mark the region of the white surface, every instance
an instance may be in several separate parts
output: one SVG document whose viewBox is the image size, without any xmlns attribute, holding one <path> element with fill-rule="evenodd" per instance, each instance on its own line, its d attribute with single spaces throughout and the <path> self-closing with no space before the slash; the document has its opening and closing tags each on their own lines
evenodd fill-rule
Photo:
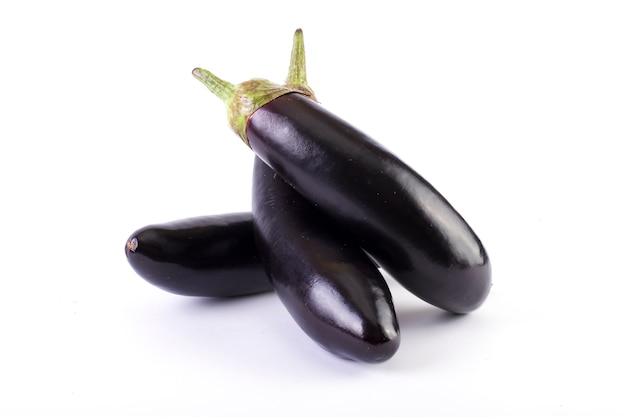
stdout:
<svg viewBox="0 0 626 417">
<path fill-rule="evenodd" d="M 0 416 L 173 416 L 228 415 L 317 416 L 352 411 L 351 415 L 416 414 L 427 416 L 614 416 L 626 413 L 621 397 L 626 369 L 623 315 L 625 222 L 623 144 L 626 138 L 626 12 L 619 1 L 417 2 L 407 11 L 404 2 L 335 2 L 332 8 L 317 2 L 274 2 L 258 2 L 70 2 L 3 2 L 0 8 L 0 164 L 2 187 L 2 289 L 0 293 Z M 227 128 L 222 104 L 189 74 L 198 65 L 236 83 L 256 76 L 281 81 L 286 75 L 292 32 L 304 28 L 310 83 L 325 106 L 372 135 L 422 173 L 455 205 L 482 238 L 494 262 L 494 286 L 488 302 L 476 313 L 452 320 L 391 282 L 404 340 L 395 358 L 376 366 L 341 361 L 320 349 L 299 330 L 273 294 L 231 301 L 189 299 L 165 293 L 141 281 L 126 263 L 122 248 L 129 233 L 146 224 L 187 217 L 249 209 L 251 154 Z"/>
</svg>

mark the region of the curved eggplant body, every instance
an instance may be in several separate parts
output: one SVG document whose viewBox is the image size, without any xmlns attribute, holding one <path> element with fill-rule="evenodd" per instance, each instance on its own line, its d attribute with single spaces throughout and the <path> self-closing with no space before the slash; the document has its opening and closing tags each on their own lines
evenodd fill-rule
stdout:
<svg viewBox="0 0 626 417">
<path fill-rule="evenodd" d="M 365 362 L 380 362 L 388 359 L 398 350 L 400 339 L 399 330 L 390 292 L 377 267 L 355 243 L 338 232 L 331 222 L 287 184 L 259 159 L 255 158 L 253 190 L 253 221 L 257 245 L 266 270 L 277 294 L 292 316 L 303 330 L 322 347 L 340 357 Z"/>
<path fill-rule="evenodd" d="M 396 279 L 411 292 L 431 304 L 454 313 L 467 313 L 479 307 L 487 296 L 491 286 L 491 268 L 488 256 L 480 240 L 461 216 L 426 180 L 395 156 L 373 140 L 303 95 L 291 93 L 276 98 L 255 111 L 248 122 L 246 133 L 251 147 L 257 155 L 301 194 L 320 208 L 357 239 L 357 244 L 368 252 Z"/>
<path fill-rule="evenodd" d="M 212 297 L 231 297 L 271 291 L 272 287 L 261 264 L 255 244 L 251 213 L 235 213 L 231 214 L 199 217 L 143 227 L 132 234 L 126 243 L 126 256 L 133 269 L 145 280 L 166 291 L 180 295 Z"/>
</svg>

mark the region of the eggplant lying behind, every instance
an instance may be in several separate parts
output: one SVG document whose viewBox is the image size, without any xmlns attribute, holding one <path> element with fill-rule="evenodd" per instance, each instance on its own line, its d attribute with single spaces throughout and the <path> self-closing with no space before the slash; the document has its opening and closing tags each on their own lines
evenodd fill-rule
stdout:
<svg viewBox="0 0 626 417">
<path fill-rule="evenodd" d="M 437 190 L 408 165 L 365 134 L 320 106 L 306 82 L 304 51 L 302 33 L 299 29 L 294 36 L 291 65 L 286 84 L 281 86 L 265 80 L 255 79 L 234 86 L 207 71 L 196 67 L 192 74 L 226 103 L 231 126 L 258 156 L 302 195 L 330 216 L 408 290 L 429 303 L 453 313 L 467 313 L 479 307 L 487 297 L 491 286 L 491 264 L 486 251 L 478 237 L 463 218 Z"/>
<path fill-rule="evenodd" d="M 324 348 L 340 357 L 365 362 L 379 362 L 387 360 L 397 351 L 400 341 L 399 329 L 390 291 L 378 268 L 354 242 L 338 231 L 335 225 L 302 197 L 259 159 L 255 158 L 253 181 L 252 213 L 256 240 L 263 264 L 278 296 L 300 327 L 314 340 Z"/>
<path fill-rule="evenodd" d="M 134 232 L 127 241 L 125 249 L 128 261 L 134 270 L 148 282 L 166 291 L 180 295 L 210 297 L 233 297 L 271 291 L 272 287 L 261 265 L 254 239 L 251 213 L 234 213 L 232 214 L 198 217 L 161 224 L 146 226 Z"/>
</svg>

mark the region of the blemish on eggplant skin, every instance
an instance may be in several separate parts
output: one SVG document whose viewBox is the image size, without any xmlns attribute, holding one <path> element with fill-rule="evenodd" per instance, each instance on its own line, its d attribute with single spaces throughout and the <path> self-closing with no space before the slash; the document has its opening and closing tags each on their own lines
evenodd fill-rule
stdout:
<svg viewBox="0 0 626 417">
<path fill-rule="evenodd" d="M 127 249 L 131 251 L 131 252 L 135 252 L 136 251 L 138 246 L 138 242 L 137 238 L 131 238 L 127 243 Z"/>
</svg>

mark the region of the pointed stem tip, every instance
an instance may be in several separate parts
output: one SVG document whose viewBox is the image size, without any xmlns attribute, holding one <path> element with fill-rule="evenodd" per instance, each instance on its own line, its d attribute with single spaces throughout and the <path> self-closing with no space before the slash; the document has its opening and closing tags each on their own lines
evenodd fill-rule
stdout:
<svg viewBox="0 0 626 417">
<path fill-rule="evenodd" d="M 224 102 L 227 102 L 234 95 L 235 86 L 228 82 L 219 78 L 207 70 L 200 68 L 196 68 L 192 71 L 192 75 L 201 82 L 213 93 Z"/>
<path fill-rule="evenodd" d="M 286 86 L 297 88 L 306 91 L 311 98 L 315 99 L 312 89 L 308 86 L 306 72 L 306 64 L 303 31 L 299 27 L 294 33 L 289 70 L 286 80 Z"/>
<path fill-rule="evenodd" d="M 303 33 L 301 29 L 297 29 L 294 34 L 289 70 L 286 82 L 291 85 L 306 85 L 307 82 L 306 77 L 306 66 Z"/>
</svg>

